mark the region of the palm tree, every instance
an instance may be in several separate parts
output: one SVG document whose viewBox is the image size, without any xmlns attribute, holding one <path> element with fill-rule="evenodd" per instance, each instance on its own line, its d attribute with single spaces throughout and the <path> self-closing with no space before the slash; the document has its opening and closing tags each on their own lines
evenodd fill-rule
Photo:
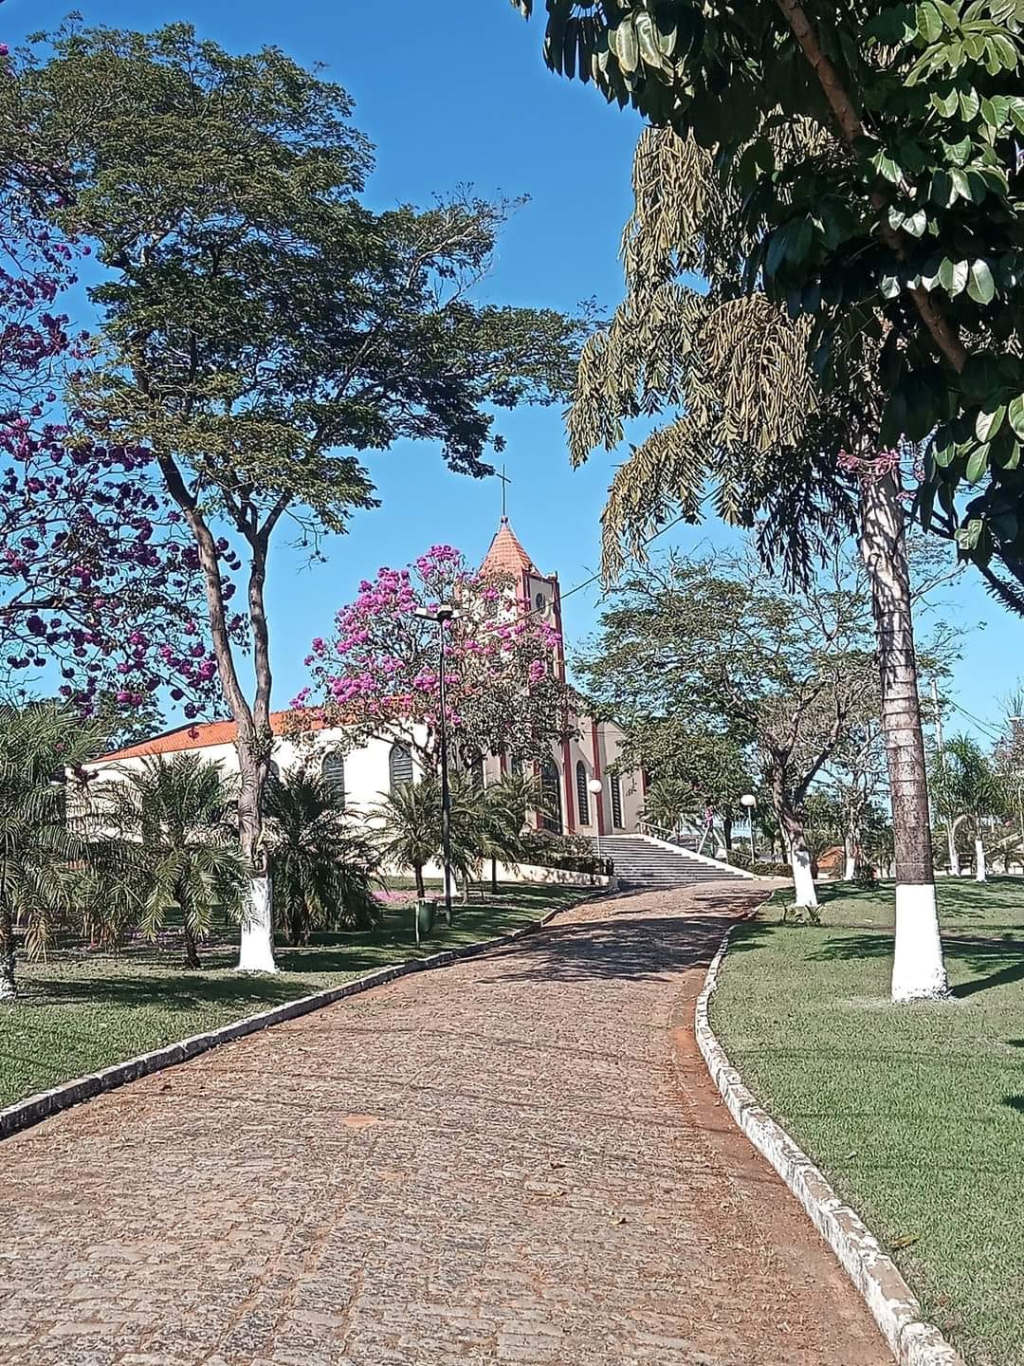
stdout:
<svg viewBox="0 0 1024 1366">
<path fill-rule="evenodd" d="M 15 918 L 24 931 L 25 948 L 31 956 L 44 953 L 56 922 L 75 907 L 76 869 L 86 869 L 96 851 L 67 803 L 66 776 L 94 756 L 101 742 L 99 731 L 57 704 L 45 703 L 21 707 L 0 704 L 0 1000 L 13 1000 L 17 994 L 15 971 Z"/>
<path fill-rule="evenodd" d="M 122 776 L 103 785 L 96 810 L 120 837 L 133 843 L 144 890 L 140 928 L 152 937 L 166 924 L 168 913 L 178 909 L 181 915 L 187 966 L 199 968 L 198 943 L 207 936 L 218 907 L 233 920 L 241 920 L 245 907 L 246 867 L 230 817 L 235 789 L 225 778 L 219 766 L 194 753 L 181 753 L 168 760 L 161 756 L 145 760 L 139 769 L 125 770 Z"/>
<path fill-rule="evenodd" d="M 747 296 L 736 270 L 754 244 L 743 235 L 739 184 L 723 182 L 710 151 L 668 129 L 645 130 L 634 163 L 635 208 L 622 239 L 628 295 L 606 328 L 590 336 L 583 350 L 567 424 L 572 462 L 581 465 L 595 448 L 615 449 L 624 437 L 624 423 L 639 412 L 666 418 L 617 470 L 602 519 L 604 573 L 615 578 L 628 551 L 641 555 L 650 530 L 676 515 L 697 521 L 712 489 L 715 507 L 728 521 L 759 526 L 758 548 L 799 581 L 823 541 L 837 543 L 856 527 L 875 618 L 881 709 L 892 795 L 897 890 L 892 998 L 896 1001 L 943 996 L 947 986 L 937 914 L 913 623 L 913 601 L 906 549 L 907 514 L 898 470 L 879 435 L 883 394 L 877 384 L 878 364 L 870 329 L 864 330 L 866 350 L 851 354 L 845 389 L 822 395 L 809 362 L 806 319 L 790 320 L 783 306 L 760 291 Z M 765 130 L 779 165 L 792 166 L 822 148 L 820 128 L 789 120 L 784 128 Z M 709 287 L 697 292 L 686 278 L 700 274 Z"/>
<path fill-rule="evenodd" d="M 439 854 L 441 839 L 441 810 L 440 787 L 435 779 L 427 778 L 419 782 L 404 782 L 396 784 L 371 811 L 371 817 L 377 825 L 376 844 L 383 863 L 395 869 L 413 869 L 418 898 L 425 898 L 423 867 Z"/>
<path fill-rule="evenodd" d="M 379 913 L 373 891 L 380 857 L 370 840 L 347 824 L 344 810 L 328 782 L 304 765 L 282 778 L 272 779 L 266 792 L 265 811 L 270 862 L 274 888 L 275 917 L 286 928 L 291 944 L 307 944 L 312 929 L 344 927 L 362 928 L 373 924 Z"/>
<path fill-rule="evenodd" d="M 506 774 L 484 790 L 480 804 L 476 834 L 476 842 L 480 859 L 490 859 L 492 895 L 498 893 L 497 862 L 514 863 L 524 855 L 523 835 L 529 810 L 550 814 L 550 807 L 541 782 L 535 775 L 520 772 Z"/>
<path fill-rule="evenodd" d="M 943 748 L 945 762 L 940 772 L 938 803 L 947 820 L 953 842 L 959 824 L 969 821 L 973 827 L 975 850 L 975 879 L 980 882 L 986 881 L 986 864 L 983 837 L 984 824 L 987 819 L 1004 815 L 1007 807 L 1006 794 L 1003 782 L 990 761 L 976 742 L 964 734 L 950 739 Z"/>
</svg>

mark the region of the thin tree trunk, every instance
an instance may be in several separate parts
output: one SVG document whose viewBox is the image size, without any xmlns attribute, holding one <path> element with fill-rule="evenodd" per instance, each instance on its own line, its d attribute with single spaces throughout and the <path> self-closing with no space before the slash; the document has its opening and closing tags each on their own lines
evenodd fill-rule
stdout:
<svg viewBox="0 0 1024 1366">
<path fill-rule="evenodd" d="M 856 873 L 856 844 L 852 832 L 848 832 L 844 841 L 844 880 L 848 882 L 854 880 Z"/>
<path fill-rule="evenodd" d="M 862 479 L 860 552 L 869 578 L 876 627 L 881 686 L 882 725 L 889 770 L 895 846 L 896 882 L 896 929 L 891 998 L 897 1002 L 942 996 L 948 991 L 937 913 L 931 841 L 928 790 L 912 623 L 912 600 L 905 542 L 905 515 L 899 499 L 898 476 L 894 470 Z"/>
<path fill-rule="evenodd" d="M 497 858 L 492 856 L 491 863 L 491 887 L 492 895 L 497 896 L 499 892 L 497 870 Z"/>
<path fill-rule="evenodd" d="M 978 883 L 987 881 L 986 859 L 983 842 L 980 833 L 975 836 L 975 879 Z"/>
<path fill-rule="evenodd" d="M 238 529 L 248 542 L 252 553 L 249 581 L 249 611 L 253 637 L 253 661 L 256 678 L 256 693 L 253 707 L 247 701 L 237 673 L 224 598 L 224 586 L 215 539 L 196 499 L 171 456 L 158 453 L 157 458 L 169 492 L 183 511 L 196 544 L 204 582 L 212 644 L 224 696 L 236 725 L 240 775 L 238 810 L 240 847 L 250 870 L 247 910 L 242 924 L 238 971 L 276 972 L 273 949 L 273 909 L 271 881 L 262 839 L 263 794 L 269 770 L 273 738 L 269 726 L 271 683 L 268 630 L 263 600 L 268 545 L 271 532 L 287 506 L 287 500 L 279 500 L 260 528 L 253 528 L 239 512 L 236 518 Z"/>
<path fill-rule="evenodd" d="M 731 816 L 724 814 L 722 819 L 723 829 L 723 840 L 726 850 L 732 852 L 732 836 L 733 822 Z"/>
<path fill-rule="evenodd" d="M 183 926 L 184 932 L 186 966 L 191 969 L 198 969 L 200 965 L 197 943 L 189 922 L 186 916 Z"/>
<path fill-rule="evenodd" d="M 15 972 L 15 942 L 12 912 L 8 905 L 0 905 L 0 1001 L 13 1001 L 17 995 Z"/>
<path fill-rule="evenodd" d="M 951 875 L 960 876 L 960 869 L 959 856 L 956 845 L 956 834 L 955 829 L 952 823 L 947 823 L 947 836 L 949 867 Z"/>
<path fill-rule="evenodd" d="M 423 875 L 423 870 L 421 865 L 417 864 L 414 867 L 414 873 L 417 895 L 418 899 L 425 900 L 425 887 Z"/>
</svg>

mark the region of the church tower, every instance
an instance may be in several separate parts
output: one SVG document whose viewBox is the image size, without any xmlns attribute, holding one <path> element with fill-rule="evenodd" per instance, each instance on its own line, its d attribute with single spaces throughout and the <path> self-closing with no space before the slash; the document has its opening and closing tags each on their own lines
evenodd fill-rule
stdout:
<svg viewBox="0 0 1024 1366">
<path fill-rule="evenodd" d="M 557 632 L 560 641 L 556 654 L 556 673 L 565 680 L 565 662 L 559 581 L 557 574 L 545 575 L 535 565 L 512 530 L 507 516 L 503 516 L 480 568 L 480 573 L 485 576 L 489 574 L 509 579 L 517 598 L 526 606 L 517 609 L 516 616 L 529 612 L 531 620 L 542 621 Z"/>
</svg>

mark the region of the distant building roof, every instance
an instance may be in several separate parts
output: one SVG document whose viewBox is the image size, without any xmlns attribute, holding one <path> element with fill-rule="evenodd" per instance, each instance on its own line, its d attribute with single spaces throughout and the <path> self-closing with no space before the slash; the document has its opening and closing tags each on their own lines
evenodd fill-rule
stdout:
<svg viewBox="0 0 1024 1366">
<path fill-rule="evenodd" d="M 510 527 L 507 517 L 503 517 L 481 566 L 480 573 L 509 574 L 516 575 L 524 571 L 539 575 L 540 571 L 535 566 Z"/>
<path fill-rule="evenodd" d="M 129 758 L 153 756 L 235 743 L 237 736 L 237 724 L 230 719 L 210 722 L 188 724 L 134 745 L 123 748 L 94 761 L 102 763 Z M 270 721 L 272 733 L 278 736 L 286 732 L 290 718 L 295 722 L 295 713 L 287 711 L 271 712 Z M 320 729 L 322 725 L 314 720 L 306 720 L 303 724 L 306 729 Z"/>
</svg>

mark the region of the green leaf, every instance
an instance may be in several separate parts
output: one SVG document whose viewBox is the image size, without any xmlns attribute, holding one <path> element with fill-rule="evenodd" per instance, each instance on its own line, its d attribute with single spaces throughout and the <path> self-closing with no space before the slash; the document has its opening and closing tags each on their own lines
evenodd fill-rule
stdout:
<svg viewBox="0 0 1024 1366">
<path fill-rule="evenodd" d="M 994 35 L 989 40 L 990 50 L 998 53 L 1002 67 L 1008 70 L 1015 70 L 1019 63 L 1019 53 L 1004 35 Z"/>
<path fill-rule="evenodd" d="M 977 116 L 980 111 L 980 98 L 974 89 L 959 92 L 960 111 L 965 122 L 972 122 Z"/>
<path fill-rule="evenodd" d="M 965 200 L 972 201 L 972 195 L 969 181 L 965 172 L 959 169 L 955 169 L 950 172 L 953 188 L 956 195 Z"/>
<path fill-rule="evenodd" d="M 926 2 L 917 6 L 916 16 L 918 33 L 929 43 L 933 43 L 942 35 L 943 29 L 942 20 L 934 4 L 927 0 Z"/>
<path fill-rule="evenodd" d="M 1012 96 L 1008 98 L 1009 111 L 1012 122 L 1019 132 L 1024 133 L 1024 97 L 1018 96 Z"/>
<path fill-rule="evenodd" d="M 989 458 L 989 448 L 987 444 L 983 444 L 975 448 L 968 460 L 965 475 L 967 482 L 974 484 L 978 482 L 987 470 Z"/>
<path fill-rule="evenodd" d="M 942 468 L 948 467 L 956 457 L 957 451 L 957 444 L 950 428 L 946 427 L 942 429 L 937 433 L 933 449 L 933 453 L 936 465 Z"/>
<path fill-rule="evenodd" d="M 1008 420 L 1013 431 L 1018 438 L 1024 441 L 1024 393 L 1013 398 L 1008 405 Z"/>
<path fill-rule="evenodd" d="M 959 103 L 959 95 L 957 90 L 954 88 L 944 95 L 936 91 L 930 95 L 930 101 L 934 109 L 944 118 L 950 118 L 956 113 Z"/>
<path fill-rule="evenodd" d="M 890 300 L 897 298 L 901 291 L 901 286 L 900 281 L 897 276 L 891 275 L 886 275 L 881 278 L 880 289 L 883 298 Z"/>
<path fill-rule="evenodd" d="M 916 238 L 922 237 L 926 230 L 927 226 L 927 215 L 923 207 L 913 215 L 904 220 L 902 227 L 905 232 Z"/>
<path fill-rule="evenodd" d="M 942 146 L 948 160 L 955 166 L 963 167 L 970 158 L 973 147 L 972 140 L 969 135 L 955 143 L 943 142 Z"/>
<path fill-rule="evenodd" d="M 995 295 L 995 283 L 990 268 L 984 260 L 978 259 L 971 266 L 967 291 L 970 297 L 976 302 L 983 305 L 990 304 Z"/>
<path fill-rule="evenodd" d="M 617 27 L 609 30 L 609 43 L 618 60 L 620 68 L 625 72 L 631 74 L 637 70 L 639 63 L 639 46 L 636 31 L 633 24 L 632 17 L 627 15 Z"/>
<path fill-rule="evenodd" d="M 992 441 L 1001 429 L 1007 413 L 1007 405 L 1000 404 L 993 409 L 982 407 L 977 416 L 975 429 L 978 440 L 984 443 Z"/>
</svg>

